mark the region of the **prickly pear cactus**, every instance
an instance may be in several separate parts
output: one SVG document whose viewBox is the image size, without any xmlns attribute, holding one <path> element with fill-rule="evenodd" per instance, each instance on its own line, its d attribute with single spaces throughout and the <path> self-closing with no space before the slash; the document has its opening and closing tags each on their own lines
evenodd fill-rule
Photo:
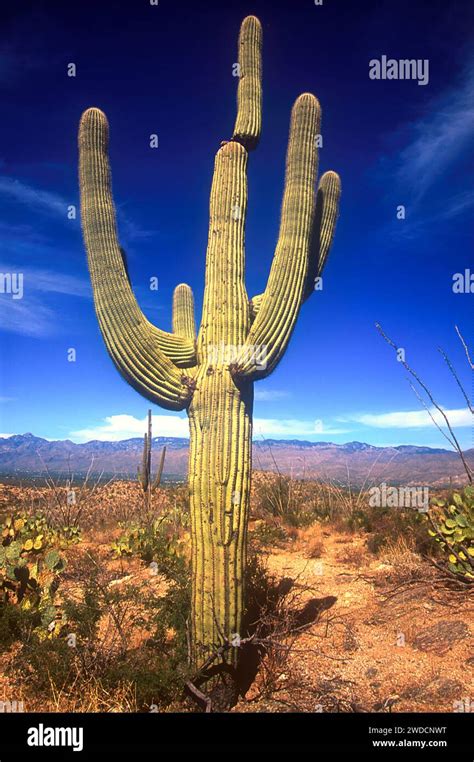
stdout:
<svg viewBox="0 0 474 762">
<path fill-rule="evenodd" d="M 0 604 L 12 604 L 31 614 L 31 625 L 39 637 L 53 637 L 58 630 L 55 596 L 59 585 L 60 575 L 65 565 L 65 560 L 54 545 L 54 535 L 49 532 L 46 520 L 42 515 L 34 516 L 13 515 L 6 517 L 1 528 L 0 559 Z"/>
<path fill-rule="evenodd" d="M 440 546 L 445 554 L 447 567 L 450 572 L 469 582 L 474 582 L 474 487 L 468 486 L 461 492 L 454 490 L 447 499 L 433 499 L 429 517 L 431 528 L 429 533 Z"/>
</svg>

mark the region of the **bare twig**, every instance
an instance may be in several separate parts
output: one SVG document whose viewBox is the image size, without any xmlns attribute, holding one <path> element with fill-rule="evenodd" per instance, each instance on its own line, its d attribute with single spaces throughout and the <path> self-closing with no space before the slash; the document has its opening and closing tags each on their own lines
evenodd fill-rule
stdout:
<svg viewBox="0 0 474 762">
<path fill-rule="evenodd" d="M 443 357 L 447 365 L 463 395 L 469 408 L 470 412 L 474 414 L 474 408 L 457 374 L 455 369 L 452 364 L 449 358 L 442 348 L 438 348 L 438 350 Z"/>
<path fill-rule="evenodd" d="M 427 395 L 432 404 L 441 415 L 452 438 L 452 443 L 462 462 L 468 478 L 469 482 L 473 482 L 471 469 L 467 463 L 464 454 L 451 425 L 448 417 L 442 407 L 437 403 L 428 387 L 404 359 L 400 359 L 401 363 L 407 371 L 415 380 Z M 390 346 L 398 353 L 400 348 L 387 336 L 380 325 L 377 322 L 375 325 L 379 333 Z"/>
<path fill-rule="evenodd" d="M 474 371 L 474 363 L 471 358 L 470 355 L 469 350 L 465 341 L 457 325 L 456 324 L 455 329 L 459 337 L 465 351 L 469 365 Z"/>
</svg>

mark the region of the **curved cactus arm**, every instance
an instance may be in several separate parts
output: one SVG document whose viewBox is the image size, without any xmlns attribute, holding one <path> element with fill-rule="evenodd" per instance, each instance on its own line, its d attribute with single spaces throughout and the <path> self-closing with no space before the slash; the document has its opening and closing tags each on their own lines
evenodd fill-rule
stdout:
<svg viewBox="0 0 474 762">
<path fill-rule="evenodd" d="M 172 319 L 173 333 L 185 339 L 194 344 L 196 334 L 194 308 L 194 299 L 192 290 L 187 284 L 183 283 L 178 285 L 175 289 L 173 295 L 173 306 Z"/>
<path fill-rule="evenodd" d="M 181 336 L 163 331 L 151 324 L 140 311 L 132 289 L 128 272 L 125 251 L 119 246 L 111 185 L 111 176 L 107 152 L 108 148 L 108 126 L 106 116 L 98 109 L 92 108 L 85 111 L 81 119 L 79 135 L 82 219 L 84 234 L 90 263 L 93 256 L 96 260 L 96 268 L 100 279 L 93 285 L 95 293 L 100 287 L 106 300 L 110 300 L 110 296 L 114 291 L 120 294 L 128 319 L 134 321 L 138 320 L 145 326 L 149 339 L 167 358 L 180 367 L 192 367 L 195 363 L 195 350 L 194 343 Z M 106 254 L 103 246 L 96 251 L 87 245 L 87 237 L 93 248 L 99 240 L 94 228 L 106 221 L 107 231 L 103 230 L 102 243 L 106 239 Z"/>
<path fill-rule="evenodd" d="M 243 20 L 240 31 L 238 46 L 239 80 L 237 96 L 237 115 L 232 139 L 240 143 L 248 150 L 253 150 L 258 144 L 261 132 L 262 112 L 262 30 L 260 22 L 255 16 L 248 16 Z"/>
<path fill-rule="evenodd" d="M 321 176 L 318 187 L 311 245 L 309 257 L 309 264 L 303 300 L 308 299 L 314 291 L 316 278 L 321 276 L 333 241 L 339 210 L 339 203 L 341 191 L 341 184 L 339 175 L 333 171 L 328 171 Z M 258 294 L 251 299 L 250 306 L 252 320 L 255 320 L 262 303 L 264 294 Z"/>
<path fill-rule="evenodd" d="M 79 134 L 81 208 L 82 225 L 94 295 L 95 307 L 101 331 L 109 353 L 118 369 L 131 385 L 149 399 L 168 409 L 180 410 L 186 407 L 192 393 L 192 386 L 165 353 L 163 345 L 179 347 L 185 355 L 183 338 L 161 332 L 149 323 L 139 308 L 131 288 L 123 261 L 123 255 L 118 242 L 108 157 L 108 127 L 105 115 L 99 109 L 88 109 L 81 118 Z M 195 355 L 193 349 L 188 361 Z"/>
<path fill-rule="evenodd" d="M 314 290 L 316 278 L 320 277 L 326 263 L 333 240 L 339 211 L 339 203 L 341 192 L 341 183 L 339 175 L 333 171 L 327 171 L 320 177 L 316 199 L 316 206 L 309 262 L 309 267 L 304 296 L 304 300 L 310 297 Z"/>
<path fill-rule="evenodd" d="M 317 152 L 316 139 L 320 125 L 320 105 L 314 94 L 305 93 L 299 96 L 292 109 L 289 141 L 287 154 L 285 188 L 283 199 L 279 237 L 266 289 L 263 295 L 260 308 L 250 330 L 246 341 L 232 369 L 234 376 L 255 380 L 269 375 L 284 354 L 299 313 L 304 296 L 307 275 L 309 270 L 308 260 L 311 245 L 315 206 L 315 188 L 317 172 Z"/>
</svg>

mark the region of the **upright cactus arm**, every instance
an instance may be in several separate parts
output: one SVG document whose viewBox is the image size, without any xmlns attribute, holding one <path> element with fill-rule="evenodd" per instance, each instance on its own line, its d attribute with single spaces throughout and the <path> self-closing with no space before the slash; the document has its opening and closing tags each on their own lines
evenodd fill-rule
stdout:
<svg viewBox="0 0 474 762">
<path fill-rule="evenodd" d="M 194 301 L 192 289 L 188 285 L 183 283 L 178 285 L 174 290 L 173 299 L 172 325 L 174 334 L 183 338 L 194 344 L 196 337 L 195 319 L 194 310 Z"/>
<path fill-rule="evenodd" d="M 194 346 L 186 339 L 159 331 L 145 317 L 139 308 L 130 285 L 118 240 L 111 184 L 111 175 L 108 158 L 108 127 L 105 115 L 99 109 L 86 110 L 81 119 L 79 137 L 80 166 L 81 216 L 97 315 L 104 340 L 115 365 L 132 386 L 150 400 L 168 409 L 182 410 L 189 402 L 193 389 L 182 372 L 167 354 L 174 347 L 177 362 L 191 365 L 194 361 Z"/>
<path fill-rule="evenodd" d="M 314 293 L 315 281 L 322 274 L 333 241 L 339 210 L 339 203 L 341 191 L 341 184 L 339 175 L 333 171 L 327 171 L 320 177 L 316 199 L 316 206 L 309 262 L 309 268 L 305 286 L 304 301 Z"/>
<path fill-rule="evenodd" d="M 295 325 L 304 296 L 308 271 L 315 210 L 315 191 L 317 171 L 317 153 L 316 138 L 320 128 L 320 105 L 314 94 L 304 93 L 295 102 L 292 112 L 286 167 L 285 189 L 283 199 L 279 237 L 267 285 L 259 310 L 240 353 L 232 370 L 235 377 L 255 380 L 269 375 L 283 356 Z"/>
<path fill-rule="evenodd" d="M 262 118 L 262 32 L 260 21 L 254 16 L 247 16 L 241 24 L 238 47 L 239 81 L 237 97 L 237 115 L 232 139 L 242 144 L 248 151 L 256 148 L 260 138 Z"/>
<path fill-rule="evenodd" d="M 197 351 L 199 364 L 208 363 L 214 365 L 223 360 L 218 356 L 222 346 L 235 348 L 243 343 L 250 323 L 248 298 L 245 286 L 245 266 L 244 237 L 247 206 L 247 151 L 240 143 L 231 141 L 224 144 L 216 154 L 210 198 L 210 217 L 206 263 L 205 283 L 202 316 L 198 338 Z"/>
<path fill-rule="evenodd" d="M 321 276 L 333 241 L 339 210 L 339 203 L 341 191 L 341 182 L 338 174 L 333 171 L 328 171 L 321 176 L 318 187 L 311 245 L 309 256 L 309 264 L 303 300 L 309 299 L 314 290 L 316 278 Z M 265 294 L 258 294 L 252 298 L 250 304 L 252 321 L 256 318 Z"/>
</svg>

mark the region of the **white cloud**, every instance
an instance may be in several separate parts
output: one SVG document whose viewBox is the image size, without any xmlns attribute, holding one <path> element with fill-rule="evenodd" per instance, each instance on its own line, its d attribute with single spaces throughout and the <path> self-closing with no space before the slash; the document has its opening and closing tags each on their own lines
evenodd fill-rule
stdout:
<svg viewBox="0 0 474 762">
<path fill-rule="evenodd" d="M 110 441 L 119 441 L 125 439 L 143 436 L 147 428 L 147 418 L 140 419 L 128 414 L 120 414 L 106 417 L 103 423 L 88 429 L 83 429 L 71 432 L 70 438 L 82 442 L 93 440 Z M 187 418 L 168 415 L 152 415 L 153 436 L 176 437 L 189 437 L 189 427 Z"/>
<path fill-rule="evenodd" d="M 147 426 L 147 421 L 146 417 L 142 419 L 126 414 L 107 416 L 103 422 L 95 426 L 71 432 L 69 436 L 73 440 L 83 442 L 97 439 L 103 441 L 118 441 L 130 438 L 143 436 Z M 304 436 L 320 434 L 334 434 L 345 433 L 348 429 L 337 429 L 325 428 L 322 421 L 310 421 L 294 419 L 273 419 L 255 418 L 254 423 L 254 436 Z M 189 437 L 188 418 L 169 415 L 153 415 L 152 419 L 154 436 L 177 437 Z"/>
<path fill-rule="evenodd" d="M 370 414 L 352 415 L 337 419 L 343 422 L 348 421 L 358 423 L 368 427 L 391 429 L 392 428 L 402 429 L 413 428 L 422 428 L 429 427 L 434 425 L 427 410 L 417 410 L 413 411 L 401 411 L 378 414 Z M 465 427 L 472 426 L 474 421 L 473 416 L 469 409 L 445 409 L 444 411 L 448 418 L 452 427 Z M 430 412 L 436 422 L 441 426 L 445 426 L 444 420 L 441 414 L 433 407 Z"/>
</svg>

